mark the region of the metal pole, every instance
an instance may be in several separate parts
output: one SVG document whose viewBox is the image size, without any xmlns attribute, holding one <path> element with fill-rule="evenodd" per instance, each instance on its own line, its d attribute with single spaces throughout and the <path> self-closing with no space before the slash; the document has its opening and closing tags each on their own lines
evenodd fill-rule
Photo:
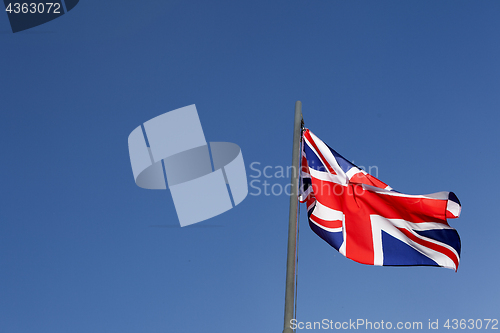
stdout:
<svg viewBox="0 0 500 333">
<path fill-rule="evenodd" d="M 293 333 L 293 331 L 290 327 L 290 323 L 294 316 L 295 269 L 296 258 L 297 216 L 298 194 L 298 182 L 299 172 L 300 150 L 301 125 L 302 117 L 302 103 L 298 100 L 295 105 L 295 113 L 293 139 L 292 166 L 290 203 L 289 218 L 288 243 L 287 256 L 286 284 L 285 299 L 284 326 L 283 333 Z"/>
</svg>

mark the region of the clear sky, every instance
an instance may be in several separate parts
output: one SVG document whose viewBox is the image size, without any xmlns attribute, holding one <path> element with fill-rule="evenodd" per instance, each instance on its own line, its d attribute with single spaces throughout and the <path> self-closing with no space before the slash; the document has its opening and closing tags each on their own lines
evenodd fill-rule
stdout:
<svg viewBox="0 0 500 333">
<path fill-rule="evenodd" d="M 285 195 L 267 195 L 250 186 L 250 195 L 233 210 L 191 227 L 180 228 L 169 191 L 144 190 L 135 185 L 128 155 L 127 137 L 134 128 L 159 114 L 196 103 L 207 141 L 230 141 L 240 145 L 250 181 L 262 190 L 266 180 L 277 191 L 289 182 L 288 178 L 256 176 L 267 165 L 274 171 L 291 163 L 294 102 L 301 99 L 306 126 L 346 158 L 367 169 L 398 191 L 414 195 L 453 190 L 462 202 L 462 217 L 449 223 L 458 230 L 462 241 L 462 259 L 457 273 L 450 269 L 426 267 L 377 267 L 361 265 L 341 256 L 308 228 L 304 205 L 301 209 L 297 319 L 306 322 L 326 319 L 341 322 L 360 319 L 397 322 L 439 320 L 440 331 L 446 319 L 500 319 L 498 186 L 500 99 L 500 1 L 337 1 L 333 0 L 225 1 L 81 1 L 71 12 L 41 26 L 12 34 L 6 13 L 0 13 L 0 171 L 0 333 L 175 332 L 282 332 L 289 197 Z"/>
</svg>

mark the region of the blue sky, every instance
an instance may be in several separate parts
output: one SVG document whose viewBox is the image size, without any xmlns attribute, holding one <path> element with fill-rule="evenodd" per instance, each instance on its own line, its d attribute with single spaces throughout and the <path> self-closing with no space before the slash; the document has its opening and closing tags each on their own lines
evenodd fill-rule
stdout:
<svg viewBox="0 0 500 333">
<path fill-rule="evenodd" d="M 460 232 L 463 256 L 457 273 L 445 268 L 364 266 L 341 256 L 308 228 L 304 206 L 300 218 L 299 265 L 297 319 L 304 321 L 364 319 L 395 322 L 439 320 L 440 328 L 447 319 L 500 318 L 499 263 L 496 166 L 500 163 L 498 125 L 500 118 L 500 3 L 496 1 L 216 1 L 143 1 L 136 3 L 113 0 L 104 2 L 82 0 L 70 13 L 36 28 L 12 34 L 6 14 L 0 14 L 1 188 L 0 215 L 0 332 L 282 332 L 283 319 L 288 203 L 286 195 L 250 195 L 233 210 L 191 227 L 180 228 L 169 191 L 143 190 L 134 184 L 126 138 L 135 127 L 159 114 L 195 103 L 208 141 L 229 141 L 240 145 L 249 176 L 256 175 L 249 164 L 260 161 L 260 167 L 290 165 L 294 102 L 301 99 L 306 126 L 333 148 L 358 165 L 376 167 L 380 179 L 402 193 L 421 194 L 453 190 L 462 202 L 462 217 L 449 223 Z M 272 177 L 267 182 L 285 186 L 290 179 Z"/>
</svg>

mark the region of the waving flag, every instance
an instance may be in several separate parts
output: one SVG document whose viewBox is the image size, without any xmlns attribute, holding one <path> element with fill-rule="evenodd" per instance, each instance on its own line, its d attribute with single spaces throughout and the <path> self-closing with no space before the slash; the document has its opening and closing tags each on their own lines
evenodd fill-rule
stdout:
<svg viewBox="0 0 500 333">
<path fill-rule="evenodd" d="M 456 230 L 449 226 L 446 218 L 456 218 L 460 215 L 461 207 L 458 199 L 453 192 L 442 192 L 425 195 L 410 195 L 399 193 L 386 184 L 357 167 L 328 146 L 307 129 L 303 132 L 302 156 L 301 189 L 300 202 L 307 202 L 307 207 L 310 227 L 319 236 L 346 257 L 364 264 L 384 266 L 405 266 L 409 265 L 430 266 L 439 266 L 457 270 L 460 258 L 460 239 Z"/>
</svg>

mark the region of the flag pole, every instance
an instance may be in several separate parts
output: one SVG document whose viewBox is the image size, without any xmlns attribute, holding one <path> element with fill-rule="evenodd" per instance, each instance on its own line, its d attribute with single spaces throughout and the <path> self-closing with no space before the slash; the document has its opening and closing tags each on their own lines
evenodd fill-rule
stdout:
<svg viewBox="0 0 500 333">
<path fill-rule="evenodd" d="M 291 186 L 288 235 L 287 259 L 286 280 L 285 301 L 284 322 L 284 326 L 283 333 L 293 333 L 293 331 L 290 327 L 290 321 L 294 318 L 295 288 L 295 276 L 297 228 L 298 185 L 299 173 L 300 149 L 302 114 L 302 103 L 298 100 L 295 105 L 295 113 L 293 139 L 292 165 Z"/>
</svg>

